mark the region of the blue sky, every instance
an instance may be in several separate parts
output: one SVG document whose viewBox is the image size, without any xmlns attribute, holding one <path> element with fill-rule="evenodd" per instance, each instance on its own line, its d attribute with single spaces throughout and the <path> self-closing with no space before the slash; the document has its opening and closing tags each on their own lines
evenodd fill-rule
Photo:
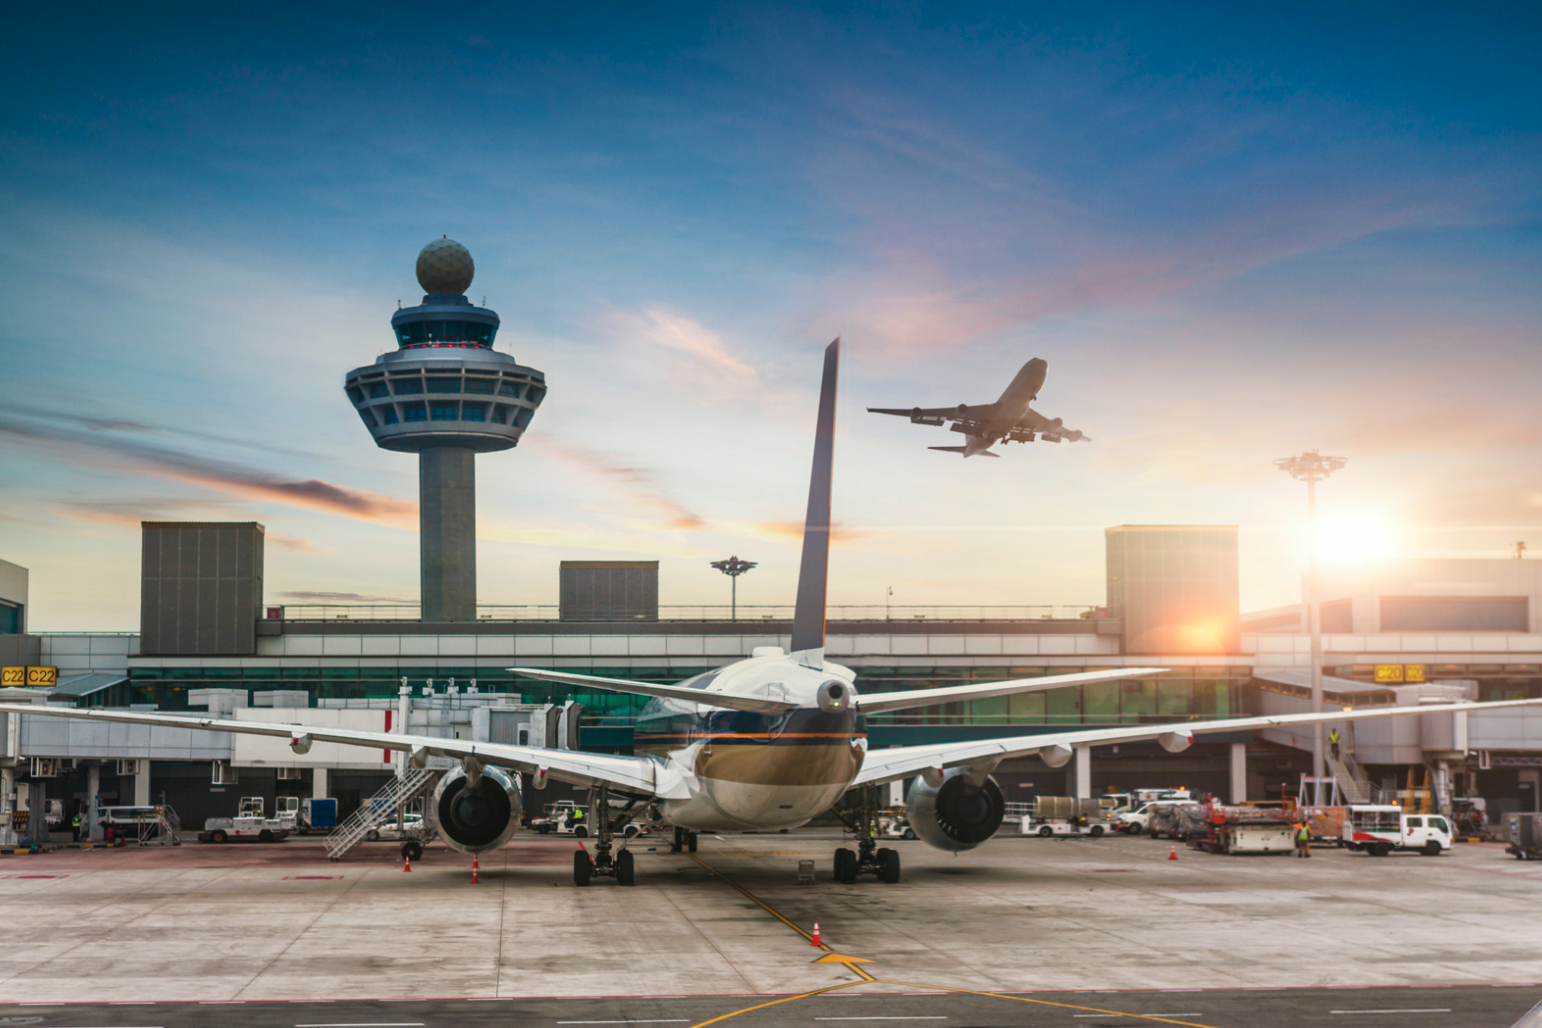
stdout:
<svg viewBox="0 0 1542 1028">
<path fill-rule="evenodd" d="M 416 599 L 415 461 L 374 449 L 341 391 L 342 374 L 388 348 L 394 304 L 418 300 L 411 265 L 420 246 L 445 233 L 470 247 L 479 268 L 470 293 L 503 316 L 499 347 L 547 373 L 552 391 L 518 451 L 479 458 L 482 602 L 553 603 L 560 558 L 661 559 L 663 603 L 722 602 L 727 584 L 706 563 L 734 552 L 762 564 L 739 583 L 744 603 L 790 603 L 821 346 L 844 336 L 832 602 L 941 604 L 1101 603 L 1103 527 L 1132 522 L 1240 524 L 1245 608 L 1293 600 L 1305 499 L 1270 461 L 1315 446 L 1352 459 L 1322 494 L 1329 559 L 1385 554 L 1502 556 L 1515 538 L 1542 548 L 1539 292 L 1539 16 L 1534 6 L 1299 6 L 1269 14 L 1206 6 L 756 5 L 682 8 L 465 9 L 450 17 L 382 7 L 24 11 L 0 82 L 0 269 L 11 297 L 0 333 L 0 556 L 33 569 L 34 628 L 133 628 L 140 519 L 258 519 L 269 527 L 268 601 L 296 603 L 316 593 Z M 1008 447 L 999 462 L 929 453 L 940 433 L 860 412 L 862 407 L 985 403 L 1033 355 L 1051 363 L 1039 409 L 1091 434 L 1091 445 Z"/>
</svg>

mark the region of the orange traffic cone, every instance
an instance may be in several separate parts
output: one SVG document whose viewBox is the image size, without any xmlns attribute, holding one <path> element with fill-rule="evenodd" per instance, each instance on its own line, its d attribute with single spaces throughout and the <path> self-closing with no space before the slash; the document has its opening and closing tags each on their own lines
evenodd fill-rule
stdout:
<svg viewBox="0 0 1542 1028">
<path fill-rule="evenodd" d="M 819 925 L 816 919 L 814 923 L 811 939 L 811 946 L 823 948 L 820 933 Z"/>
<path fill-rule="evenodd" d="M 411 873 L 410 859 L 410 855 L 404 854 L 404 872 Z"/>
<path fill-rule="evenodd" d="M 479 877 L 478 873 L 479 869 L 478 857 L 474 854 L 473 862 L 471 884 L 479 884 Z"/>
<path fill-rule="evenodd" d="M 1171 861 L 1175 861 L 1179 859 L 1176 853 L 1176 847 L 1175 842 L 1172 846 L 1168 860 Z"/>
</svg>

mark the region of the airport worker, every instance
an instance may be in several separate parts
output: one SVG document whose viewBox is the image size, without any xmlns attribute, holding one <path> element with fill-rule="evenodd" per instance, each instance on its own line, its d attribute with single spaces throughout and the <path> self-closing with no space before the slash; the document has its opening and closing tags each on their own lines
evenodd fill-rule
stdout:
<svg viewBox="0 0 1542 1028">
<path fill-rule="evenodd" d="M 575 806 L 573 809 L 572 819 L 575 825 L 582 822 L 585 818 L 585 813 L 583 808 Z"/>
<path fill-rule="evenodd" d="M 1330 730 L 1329 741 L 1332 754 L 1334 760 L 1338 760 L 1340 751 L 1340 735 L 1336 726 Z"/>
<path fill-rule="evenodd" d="M 71 820 L 72 841 L 79 842 L 81 833 L 82 821 L 82 816 L 78 811 Z"/>
<path fill-rule="evenodd" d="M 1310 858 L 1310 829 L 1308 824 L 1304 821 L 1296 825 L 1296 849 L 1298 858 Z"/>
</svg>

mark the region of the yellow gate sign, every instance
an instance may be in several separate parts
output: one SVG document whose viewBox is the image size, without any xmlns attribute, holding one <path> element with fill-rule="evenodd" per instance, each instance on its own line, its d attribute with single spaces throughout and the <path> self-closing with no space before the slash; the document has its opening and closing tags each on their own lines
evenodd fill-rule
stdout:
<svg viewBox="0 0 1542 1028">
<path fill-rule="evenodd" d="M 1404 681 L 1404 666 L 1400 664 L 1377 664 L 1374 670 L 1374 681 L 1379 684 L 1394 683 L 1400 683 Z"/>
<path fill-rule="evenodd" d="M 7 687 L 23 687 L 26 682 L 26 667 L 17 666 L 0 668 L 0 686 Z"/>
<path fill-rule="evenodd" d="M 1425 665 L 1419 664 L 1409 664 L 1404 666 L 1404 681 L 1410 683 L 1422 683 L 1426 681 L 1426 669 Z"/>
<path fill-rule="evenodd" d="M 30 687 L 38 687 L 53 688 L 57 683 L 57 667 L 26 667 L 26 685 Z"/>
</svg>

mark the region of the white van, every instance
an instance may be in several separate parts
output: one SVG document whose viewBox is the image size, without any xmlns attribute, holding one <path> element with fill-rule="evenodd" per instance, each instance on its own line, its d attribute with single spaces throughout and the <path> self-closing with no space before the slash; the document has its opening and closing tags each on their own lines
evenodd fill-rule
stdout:
<svg viewBox="0 0 1542 1028">
<path fill-rule="evenodd" d="M 1158 808 L 1194 804 L 1193 800 L 1186 798 L 1175 798 L 1151 801 L 1141 805 L 1132 810 L 1119 814 L 1115 820 L 1114 830 L 1133 835 L 1141 834 L 1147 830 L 1147 824 L 1150 814 Z"/>
<path fill-rule="evenodd" d="M 1452 827 L 1445 817 L 1435 814 L 1406 814 L 1397 805 L 1351 805 L 1345 823 L 1342 845 L 1351 850 L 1362 850 L 1374 856 L 1385 856 L 1394 850 L 1415 851 L 1427 856 L 1437 856 L 1452 848 Z"/>
</svg>

